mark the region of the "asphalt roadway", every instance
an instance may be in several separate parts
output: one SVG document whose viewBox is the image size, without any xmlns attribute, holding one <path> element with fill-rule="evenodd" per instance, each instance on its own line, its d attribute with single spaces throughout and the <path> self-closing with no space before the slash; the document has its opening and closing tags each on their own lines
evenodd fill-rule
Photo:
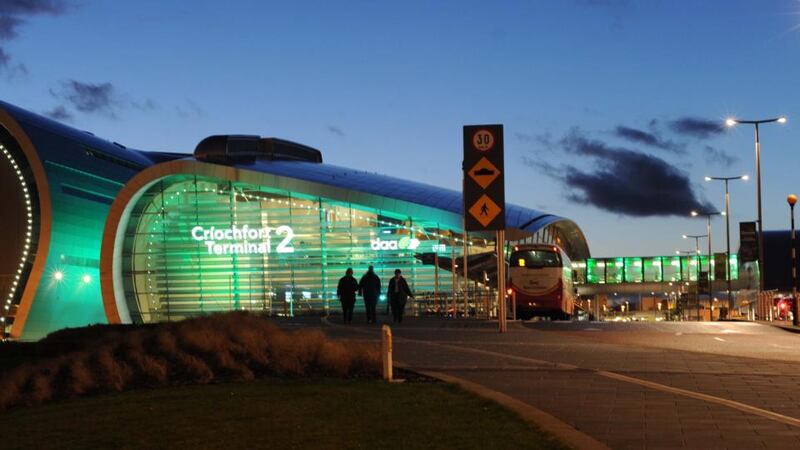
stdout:
<svg viewBox="0 0 800 450">
<path fill-rule="evenodd" d="M 495 323 L 474 320 L 410 319 L 393 327 L 395 361 L 413 370 L 440 374 L 529 407 L 547 420 L 541 421 L 545 428 L 555 428 L 562 437 L 567 433 L 582 438 L 570 441 L 587 448 L 692 448 L 715 449 L 800 448 L 800 335 L 767 325 L 743 322 L 694 323 L 690 322 L 649 323 L 579 322 L 537 322 L 511 323 L 507 334 L 498 334 Z M 380 326 L 362 324 L 342 325 L 338 316 L 321 321 L 298 320 L 295 325 L 320 326 L 334 338 L 380 341 Z"/>
</svg>

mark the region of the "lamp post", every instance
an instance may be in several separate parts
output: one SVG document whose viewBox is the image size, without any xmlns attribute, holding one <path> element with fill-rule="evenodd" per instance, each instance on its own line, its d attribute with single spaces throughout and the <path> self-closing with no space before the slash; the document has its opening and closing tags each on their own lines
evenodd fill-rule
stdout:
<svg viewBox="0 0 800 450">
<path fill-rule="evenodd" d="M 689 235 L 683 234 L 682 237 L 683 239 L 687 239 L 691 238 L 695 239 L 696 249 L 696 253 L 700 255 L 699 244 L 699 239 L 703 238 L 707 238 L 709 236 L 708 234 L 704 235 Z"/>
<path fill-rule="evenodd" d="M 709 303 L 711 304 L 712 289 L 711 274 L 712 246 L 712 240 L 711 217 L 717 215 L 727 215 L 725 211 L 719 212 L 702 212 L 692 211 L 691 214 L 694 217 L 701 216 L 705 216 L 707 220 L 708 260 L 707 264 L 708 268 L 708 287 Z M 710 321 L 714 318 L 710 313 Z"/>
<path fill-rule="evenodd" d="M 755 128 L 755 146 L 757 185 L 757 205 L 758 241 L 759 285 L 758 290 L 759 294 L 764 289 L 765 273 L 764 260 L 763 237 L 762 204 L 761 193 L 762 189 L 761 184 L 760 140 L 759 137 L 759 124 L 774 123 L 784 124 L 788 121 L 786 117 L 782 116 L 781 117 L 759 120 L 743 120 L 732 118 L 726 119 L 725 123 L 728 127 L 732 127 L 738 124 L 752 124 Z"/>
<path fill-rule="evenodd" d="M 790 207 L 791 229 L 791 248 L 792 270 L 792 301 L 793 323 L 794 327 L 800 325 L 800 317 L 798 317 L 798 309 L 797 288 L 797 263 L 795 247 L 795 236 L 794 213 L 794 207 L 797 201 L 797 196 L 791 193 L 787 198 L 787 202 Z"/>
<path fill-rule="evenodd" d="M 701 253 L 699 246 L 699 239 L 703 238 L 707 238 L 709 236 L 708 234 L 704 235 L 687 235 L 685 234 L 681 236 L 685 239 L 687 239 L 691 238 L 695 239 L 695 252 L 698 256 L 698 268 L 697 272 L 698 278 L 699 281 L 699 276 L 701 269 L 699 262 L 699 256 Z"/>
<path fill-rule="evenodd" d="M 731 283 L 730 256 L 730 206 L 729 181 L 734 180 L 741 180 L 745 181 L 749 179 L 749 176 L 745 174 L 740 176 L 732 177 L 717 177 L 705 176 L 706 181 L 718 180 L 716 181 L 724 181 L 725 187 L 726 239 L 726 267 L 727 289 L 727 306 L 729 314 L 733 307 Z"/>
</svg>

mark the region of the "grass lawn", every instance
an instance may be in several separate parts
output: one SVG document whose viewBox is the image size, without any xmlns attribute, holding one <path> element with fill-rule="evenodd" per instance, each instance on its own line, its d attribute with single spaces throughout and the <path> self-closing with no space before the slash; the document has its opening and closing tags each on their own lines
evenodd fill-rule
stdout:
<svg viewBox="0 0 800 450">
<path fill-rule="evenodd" d="M 351 448 L 356 449 L 398 448 L 407 449 L 450 448 L 500 449 L 519 448 L 565 448 L 552 438 L 535 429 L 511 412 L 452 386 L 440 383 L 412 383 L 388 384 L 380 381 L 315 379 L 289 380 L 266 379 L 247 383 L 234 383 L 134 391 L 83 399 L 68 400 L 37 407 L 19 408 L 0 413 L 0 445 L 3 449 L 14 448 L 48 449 L 53 448 L 250 448 L 305 449 Z"/>
</svg>

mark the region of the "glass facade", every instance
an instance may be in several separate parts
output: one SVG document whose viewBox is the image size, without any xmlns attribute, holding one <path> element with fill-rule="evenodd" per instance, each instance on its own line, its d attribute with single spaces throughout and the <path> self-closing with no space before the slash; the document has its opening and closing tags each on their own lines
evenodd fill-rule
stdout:
<svg viewBox="0 0 800 450">
<path fill-rule="evenodd" d="M 579 284 L 601 284 L 653 282 L 697 281 L 700 272 L 709 271 L 709 257 L 692 255 L 685 256 L 643 257 L 591 258 L 584 261 L 573 262 L 572 267 Z M 738 280 L 739 276 L 738 258 L 737 254 L 731 254 L 730 259 L 731 280 Z M 712 258 L 710 276 L 714 281 L 714 262 Z"/>
<path fill-rule="evenodd" d="M 348 267 L 353 267 L 357 279 L 373 264 L 385 288 L 395 269 L 400 269 L 417 295 L 432 291 L 453 292 L 457 281 L 451 272 L 423 262 L 422 254 L 461 258 L 463 243 L 455 231 L 422 219 L 267 187 L 187 175 L 174 175 L 161 180 L 144 192 L 132 210 L 123 245 L 122 266 L 126 301 L 134 323 L 176 320 L 205 313 L 241 309 L 266 311 L 275 314 L 288 315 L 339 307 L 336 295 L 337 282 Z"/>
</svg>

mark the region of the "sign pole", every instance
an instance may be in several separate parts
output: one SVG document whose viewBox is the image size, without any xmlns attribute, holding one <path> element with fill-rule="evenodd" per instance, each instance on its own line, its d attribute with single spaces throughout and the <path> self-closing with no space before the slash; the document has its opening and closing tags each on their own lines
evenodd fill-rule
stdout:
<svg viewBox="0 0 800 450">
<path fill-rule="evenodd" d="M 468 266 L 468 234 L 465 228 L 463 239 L 463 286 L 464 317 L 468 317 L 469 310 L 468 307 L 468 291 L 469 287 Z M 476 316 L 477 314 L 477 304 L 476 306 Z"/>
<path fill-rule="evenodd" d="M 452 286 L 452 297 L 451 301 L 452 309 L 452 317 L 457 319 L 457 295 L 458 277 L 456 268 L 455 245 L 455 238 L 450 241 L 451 253 L 451 264 Z"/>
<path fill-rule="evenodd" d="M 499 124 L 492 125 L 469 125 L 463 127 L 464 153 L 462 168 L 464 172 L 463 187 L 465 241 L 467 232 L 481 232 L 496 231 L 498 319 L 500 333 L 506 332 L 507 320 L 507 306 L 505 300 L 506 271 L 505 266 L 505 207 L 503 126 Z M 465 250 L 465 273 L 467 269 Z M 487 304 L 491 297 L 486 296 Z M 465 309 L 467 298 L 465 292 Z M 465 244 L 465 249 L 469 247 Z"/>
<path fill-rule="evenodd" d="M 507 314 L 505 296 L 505 284 L 506 284 L 504 247 L 505 247 L 505 230 L 499 230 L 496 232 L 497 254 L 497 282 L 498 304 L 498 312 L 499 332 L 503 333 L 507 332 Z"/>
</svg>

